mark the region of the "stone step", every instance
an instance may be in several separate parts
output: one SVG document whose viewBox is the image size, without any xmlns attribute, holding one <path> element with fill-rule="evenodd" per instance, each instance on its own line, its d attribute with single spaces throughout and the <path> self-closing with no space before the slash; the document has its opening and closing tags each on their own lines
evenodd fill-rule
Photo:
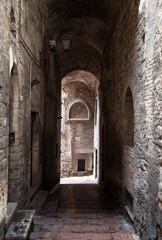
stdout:
<svg viewBox="0 0 162 240">
<path fill-rule="evenodd" d="M 95 214 L 101 214 L 99 213 L 103 214 L 107 213 L 107 209 L 91 209 L 93 208 L 89 209 L 74 209 L 70 208 L 72 209 L 58 209 L 57 211 L 58 213 L 62 213 L 66 214 L 64 213 L 72 214 L 76 214 L 74 213 L 79 214 L 93 214 L 97 213 Z"/>
<path fill-rule="evenodd" d="M 109 218 L 114 219 L 124 219 L 124 216 L 120 214 L 118 215 L 115 214 L 110 212 L 111 213 L 88 213 L 88 216 L 87 213 L 69 213 L 65 212 L 67 213 L 53 213 L 52 216 L 54 220 L 54 218 L 57 219 L 67 219 L 71 218 L 76 219 L 85 219 L 83 218 L 92 219 L 105 219 Z"/>
<path fill-rule="evenodd" d="M 97 218 L 93 219 L 94 218 L 89 218 L 88 216 L 84 218 L 40 218 L 39 216 L 35 216 L 34 220 L 34 224 L 38 224 L 42 223 L 46 224 L 46 223 L 51 225 L 55 224 L 55 225 L 59 224 L 74 225 L 84 225 L 86 222 L 86 224 L 97 225 L 107 225 L 111 224 L 114 225 L 119 224 L 123 224 L 123 219 L 113 218 L 106 218 L 101 219 Z"/>
<path fill-rule="evenodd" d="M 39 232 L 44 232 L 49 231 L 53 233 L 84 233 L 104 233 L 102 234 L 109 233 L 128 233 L 128 229 L 124 227 L 120 223 L 119 225 L 117 224 L 114 225 L 110 223 L 109 225 L 92 225 L 87 224 L 81 225 L 73 225 L 67 224 L 69 225 L 60 224 L 52 225 L 48 225 L 48 223 L 41 226 L 41 229 L 39 229 Z M 38 230 L 38 226 L 36 226 L 34 230 Z"/>
<path fill-rule="evenodd" d="M 115 234 L 93 233 L 61 233 L 43 232 L 39 232 L 31 234 L 30 239 L 31 240 L 36 240 L 34 239 L 40 240 L 38 239 L 43 239 L 47 240 L 47 239 L 51 240 L 53 239 L 62 240 L 66 239 L 67 240 L 84 240 L 92 240 L 96 239 L 109 240 L 139 240 L 139 238 L 134 234 L 124 234 L 120 233 L 116 234 L 115 232 Z"/>
<path fill-rule="evenodd" d="M 18 203 L 14 203 L 10 202 L 7 204 L 7 212 L 5 224 L 5 230 L 7 231 L 13 220 L 15 216 L 18 209 Z"/>
<path fill-rule="evenodd" d="M 53 233 L 104 233 L 102 234 L 109 233 L 127 233 L 134 234 L 134 231 L 132 227 L 128 224 L 127 224 L 126 220 L 120 219 L 106 218 L 108 219 L 88 219 L 88 217 L 83 219 L 81 219 L 67 218 L 63 219 L 46 218 L 38 216 L 35 216 L 34 221 L 34 231 L 44 232 L 48 232 L 49 231 Z"/>
<path fill-rule="evenodd" d="M 29 209 L 31 209 L 35 210 L 36 213 L 39 213 L 44 207 L 48 196 L 48 192 L 46 191 L 41 190 L 39 191 L 38 192 L 32 201 L 29 207 Z"/>
<path fill-rule="evenodd" d="M 28 235 L 33 219 L 35 212 L 34 210 L 22 210 L 18 211 L 15 217 L 6 234 L 5 239 L 6 240 L 22 240 L 27 239 Z"/>
</svg>

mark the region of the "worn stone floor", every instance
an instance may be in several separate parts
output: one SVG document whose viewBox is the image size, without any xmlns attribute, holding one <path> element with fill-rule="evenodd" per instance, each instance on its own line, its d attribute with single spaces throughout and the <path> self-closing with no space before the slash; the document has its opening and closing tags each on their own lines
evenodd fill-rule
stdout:
<svg viewBox="0 0 162 240">
<path fill-rule="evenodd" d="M 34 225 L 29 237 L 30 240 L 41 239 L 61 239 L 59 240 L 66 239 L 70 240 L 74 239 L 78 240 L 82 239 L 89 240 L 99 239 L 108 240 L 118 240 L 122 239 L 125 240 L 129 239 L 133 240 L 135 239 L 139 239 L 134 233 L 134 231 L 130 224 L 128 223 L 115 204 L 109 196 L 105 194 L 103 190 L 99 185 L 92 182 L 92 184 L 81 183 L 79 184 L 70 184 L 63 180 L 65 184 L 61 184 L 58 190 L 54 194 L 50 194 L 47 201 L 46 205 L 43 211 L 34 217 Z"/>
<path fill-rule="evenodd" d="M 97 181 L 99 180 L 95 179 L 93 175 L 89 175 L 91 176 L 79 176 L 81 177 L 77 176 L 73 177 L 61 178 L 60 181 L 61 184 L 95 184 L 99 182 Z"/>
</svg>

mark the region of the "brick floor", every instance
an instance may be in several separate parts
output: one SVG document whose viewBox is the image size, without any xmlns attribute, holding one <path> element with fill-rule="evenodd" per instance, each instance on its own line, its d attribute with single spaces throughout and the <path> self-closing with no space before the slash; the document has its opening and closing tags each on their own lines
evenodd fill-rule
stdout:
<svg viewBox="0 0 162 240">
<path fill-rule="evenodd" d="M 132 226 L 127 222 L 120 212 L 120 211 L 109 196 L 105 194 L 101 187 L 96 184 L 62 184 L 56 193 L 52 195 L 49 195 L 46 206 L 42 212 L 36 215 L 35 214 L 33 229 L 30 234 L 29 238 L 30 240 L 41 239 L 45 240 L 48 239 L 59 239 L 61 240 L 66 239 L 70 240 L 74 239 L 78 240 L 94 240 L 98 239 L 107 240 L 135 240 L 139 239 L 134 233 Z"/>
</svg>

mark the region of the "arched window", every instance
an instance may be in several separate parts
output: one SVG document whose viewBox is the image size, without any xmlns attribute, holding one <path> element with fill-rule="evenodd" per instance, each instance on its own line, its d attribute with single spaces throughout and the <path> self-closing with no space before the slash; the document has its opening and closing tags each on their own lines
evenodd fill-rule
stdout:
<svg viewBox="0 0 162 240">
<path fill-rule="evenodd" d="M 123 125 L 124 129 L 123 128 L 124 134 L 124 141 L 125 145 L 132 146 L 133 146 L 134 138 L 134 113 L 133 100 L 132 93 L 130 88 L 128 88 L 126 94 L 125 98 L 124 111 L 124 121 Z"/>
<path fill-rule="evenodd" d="M 68 120 L 89 120 L 89 110 L 88 106 L 84 103 L 85 102 L 81 100 L 77 100 L 73 102 L 70 105 L 68 112 Z"/>
</svg>

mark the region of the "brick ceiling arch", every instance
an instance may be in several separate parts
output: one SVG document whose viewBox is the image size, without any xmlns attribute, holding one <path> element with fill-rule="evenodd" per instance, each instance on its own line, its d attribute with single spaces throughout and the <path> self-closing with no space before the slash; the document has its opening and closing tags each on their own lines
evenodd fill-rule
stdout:
<svg viewBox="0 0 162 240">
<path fill-rule="evenodd" d="M 85 71 L 81 70 L 78 70 L 70 72 L 62 78 L 62 86 L 63 90 L 65 88 L 67 84 L 78 81 L 83 83 L 87 85 L 87 86 L 91 91 L 95 92 L 97 85 L 98 87 L 99 82 L 97 78 L 92 73 Z"/>
<path fill-rule="evenodd" d="M 92 17 L 97 18 L 102 21 L 107 25 L 111 22 L 112 22 L 112 16 L 113 18 L 120 7 L 123 1 L 124 0 L 46 0 L 47 4 L 48 11 L 48 15 L 49 17 L 54 16 L 54 17 L 56 21 L 56 25 L 60 25 L 61 23 L 69 21 L 71 19 L 84 17 L 88 16 Z"/>
<path fill-rule="evenodd" d="M 61 78 L 70 72 L 77 70 L 82 70 L 90 72 L 95 75 L 97 79 L 100 79 L 101 69 L 101 55 L 99 51 L 98 51 L 90 45 L 86 43 L 80 43 L 80 45 L 76 44 L 73 44 L 73 47 L 69 50 L 71 51 L 65 51 L 58 54 L 59 63 L 60 67 L 60 74 Z"/>
<path fill-rule="evenodd" d="M 101 57 L 106 43 L 111 36 L 118 14 L 120 8 L 124 0 L 46 0 L 48 12 L 47 16 L 47 34 L 49 39 L 55 40 L 57 44 L 56 48 L 59 56 L 61 77 L 73 70 L 80 69 L 92 72 L 98 78 L 100 77 L 100 73 Z M 64 37 L 68 37 L 71 41 L 71 45 L 69 57 L 63 50 L 61 42 Z"/>
<path fill-rule="evenodd" d="M 92 46 L 96 49 L 101 53 L 103 52 L 103 49 L 105 45 L 105 43 L 108 37 L 108 30 L 106 25 L 101 21 L 96 18 L 89 17 L 86 17 L 82 18 L 78 18 L 72 19 L 65 24 L 59 27 L 59 29 L 53 33 L 52 28 L 51 31 L 51 38 L 56 40 L 57 44 L 57 51 L 62 51 L 62 39 L 63 39 L 68 36 L 71 40 L 72 44 L 71 45 L 75 44 L 79 44 L 83 42 L 87 42 L 88 44 Z"/>
</svg>

